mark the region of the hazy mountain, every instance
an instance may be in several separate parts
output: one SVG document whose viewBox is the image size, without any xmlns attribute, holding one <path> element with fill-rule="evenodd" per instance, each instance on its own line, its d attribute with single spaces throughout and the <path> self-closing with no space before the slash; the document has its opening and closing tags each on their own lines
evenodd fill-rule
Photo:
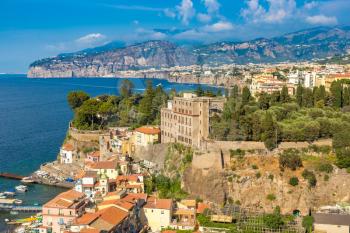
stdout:
<svg viewBox="0 0 350 233">
<path fill-rule="evenodd" d="M 315 59 L 320 59 L 337 55 L 345 54 L 350 51 L 350 27 L 319 27 L 286 34 L 282 36 L 269 39 L 263 38 L 242 42 L 221 42 L 205 45 L 178 45 L 174 43 L 166 41 L 149 41 L 129 46 L 124 46 L 118 42 L 111 43 L 103 46 L 74 53 L 57 55 L 57 57 L 44 59 L 35 62 L 30 65 L 30 69 L 28 73 L 28 77 L 73 77 L 106 76 L 111 75 L 118 71 L 125 70 L 136 70 L 154 68 L 164 68 L 176 66 L 183 66 L 197 64 L 206 64 L 215 65 L 235 63 L 239 64 L 254 63 L 271 63 L 289 61 L 301 61 Z"/>
</svg>

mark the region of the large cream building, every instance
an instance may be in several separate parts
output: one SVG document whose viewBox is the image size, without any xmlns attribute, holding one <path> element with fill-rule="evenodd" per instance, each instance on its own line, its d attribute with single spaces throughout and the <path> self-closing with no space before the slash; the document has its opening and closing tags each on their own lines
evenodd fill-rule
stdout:
<svg viewBox="0 0 350 233">
<path fill-rule="evenodd" d="M 161 108 L 161 142 L 163 143 L 176 142 L 197 147 L 201 147 L 202 141 L 208 138 L 210 131 L 210 116 L 216 112 L 222 112 L 226 99 L 222 97 L 198 97 L 194 94 L 190 93 L 184 93 L 183 97 L 176 97 L 171 101 L 168 102 L 167 108 Z"/>
</svg>

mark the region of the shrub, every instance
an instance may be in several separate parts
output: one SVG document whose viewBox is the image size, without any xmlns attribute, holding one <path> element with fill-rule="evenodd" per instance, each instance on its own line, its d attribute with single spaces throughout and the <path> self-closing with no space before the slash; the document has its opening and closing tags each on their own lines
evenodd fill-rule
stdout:
<svg viewBox="0 0 350 233">
<path fill-rule="evenodd" d="M 332 173 L 333 171 L 333 166 L 329 163 L 323 163 L 319 164 L 317 169 L 321 172 Z"/>
<path fill-rule="evenodd" d="M 258 169 L 258 166 L 255 164 L 253 164 L 252 167 L 252 169 L 256 169 L 254 170 Z"/>
<path fill-rule="evenodd" d="M 286 150 L 281 153 L 280 152 L 279 163 L 281 170 L 282 170 L 285 168 L 290 168 L 291 170 L 295 170 L 300 167 L 302 167 L 302 161 L 297 150 L 291 149 L 287 149 L 289 150 Z"/>
<path fill-rule="evenodd" d="M 274 175 L 273 174 L 269 174 L 268 178 L 272 181 L 274 179 Z"/>
<path fill-rule="evenodd" d="M 280 213 L 280 209 L 276 207 L 274 211 L 274 213 L 270 214 L 265 214 L 263 217 L 263 221 L 265 226 L 267 227 L 275 230 L 281 228 L 285 224 L 282 217 Z"/>
<path fill-rule="evenodd" d="M 305 169 L 302 174 L 303 178 L 309 181 L 308 182 L 308 183 L 310 187 L 315 187 L 317 183 L 317 180 L 315 174 L 313 172 L 306 169 Z"/>
<path fill-rule="evenodd" d="M 329 181 L 329 177 L 330 179 L 329 175 L 326 174 L 324 177 L 324 181 Z"/>
<path fill-rule="evenodd" d="M 267 197 L 268 200 L 272 201 L 276 200 L 276 196 L 275 195 L 271 193 L 272 194 L 268 194 Z"/>
<path fill-rule="evenodd" d="M 303 216 L 302 225 L 306 230 L 307 233 L 311 233 L 312 232 L 312 228 L 314 220 L 315 219 L 311 216 L 305 216 L 304 218 Z"/>
<path fill-rule="evenodd" d="M 289 184 L 293 186 L 297 186 L 299 183 L 299 181 L 297 177 L 291 177 L 289 181 Z"/>
<path fill-rule="evenodd" d="M 255 175 L 258 180 L 261 176 L 261 173 L 259 172 L 258 171 Z"/>
<path fill-rule="evenodd" d="M 245 156 L 245 151 L 240 149 L 232 150 L 231 148 L 230 153 L 230 157 L 233 158 L 233 157 L 242 158 Z"/>
</svg>

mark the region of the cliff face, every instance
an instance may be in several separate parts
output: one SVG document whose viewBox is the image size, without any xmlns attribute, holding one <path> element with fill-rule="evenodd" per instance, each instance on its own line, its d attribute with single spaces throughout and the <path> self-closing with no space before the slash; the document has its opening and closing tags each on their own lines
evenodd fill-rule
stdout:
<svg viewBox="0 0 350 233">
<path fill-rule="evenodd" d="M 178 66 L 202 65 L 205 64 L 214 66 L 234 63 L 238 64 L 255 63 L 269 63 L 289 61 L 300 61 L 323 58 L 339 54 L 343 54 L 350 51 L 350 27 L 337 27 L 333 28 L 321 27 L 288 34 L 270 39 L 259 39 L 243 42 L 223 42 L 200 46 L 180 46 L 170 42 L 164 41 L 150 41 L 121 48 L 113 46 L 106 46 L 69 54 L 61 54 L 56 57 L 39 60 L 31 64 L 28 73 L 28 77 L 126 77 L 138 75 L 151 76 L 138 71 L 143 70 L 168 68 Z M 154 76 L 165 77 L 161 70 L 153 74 Z M 135 71 L 132 73 L 126 73 L 122 71 Z"/>
</svg>

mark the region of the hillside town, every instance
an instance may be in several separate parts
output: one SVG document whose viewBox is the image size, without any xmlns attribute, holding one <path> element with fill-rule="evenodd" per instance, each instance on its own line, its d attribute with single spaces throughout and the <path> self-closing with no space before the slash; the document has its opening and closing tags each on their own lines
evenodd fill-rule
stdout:
<svg viewBox="0 0 350 233">
<path fill-rule="evenodd" d="M 199 96 L 195 93 L 184 92 L 170 99 L 161 108 L 159 125 L 144 125 L 136 128 L 126 127 L 108 127 L 107 129 L 94 131 L 76 129 L 71 122 L 68 136 L 60 150 L 57 161 L 43 165 L 33 176 L 51 185 L 63 183 L 70 188 L 43 205 L 41 213 L 32 219 L 31 224 L 25 224 L 26 231 L 43 233 L 102 232 L 217 232 L 217 230 L 225 232 L 263 232 L 262 229 L 269 229 L 266 224 L 250 223 L 250 219 L 254 219 L 258 216 L 265 216 L 266 212 L 240 206 L 239 202 L 228 202 L 221 206 L 210 200 L 202 199 L 194 195 L 189 195 L 185 198 L 161 198 L 157 190 L 149 189 L 147 180 L 164 171 L 155 161 L 148 160 L 135 155 L 148 153 L 147 149 L 163 145 L 182 145 L 193 150 L 198 154 L 214 154 L 214 157 L 200 157 L 207 160 L 219 161 L 217 166 L 223 170 L 232 165 L 232 149 L 251 151 L 267 151 L 263 143 L 258 142 L 245 144 L 243 143 L 214 141 L 212 137 L 212 118 L 218 115 L 222 115 L 228 100 L 224 94 L 215 96 Z M 307 65 L 301 66 L 283 64 L 275 66 L 259 66 L 245 67 L 235 83 L 239 88 L 248 87 L 252 95 L 258 98 L 261 93 L 272 94 L 286 88 L 288 95 L 293 96 L 300 85 L 306 88 L 323 87 L 329 91 L 333 82 L 339 80 L 350 80 L 349 67 L 336 65 L 314 66 Z M 305 232 L 309 226 L 317 232 L 341 233 L 350 231 L 350 205 L 330 203 L 316 209 L 302 209 L 293 211 L 293 220 L 280 227 L 275 228 L 273 232 Z M 299 147 L 299 143 L 291 144 L 282 142 L 277 150 Z M 302 224 L 302 218 L 311 214 L 313 221 L 308 225 Z M 190 159 L 189 163 L 198 166 L 206 161 L 199 162 L 198 155 Z M 280 211 L 285 214 L 285 210 L 275 206 L 269 212 L 277 211 L 275 217 L 280 215 Z M 217 75 L 220 71 L 206 71 L 204 75 Z M 253 225 L 254 231 L 248 231 Z M 231 229 L 233 223 L 237 228 Z M 332 145 L 328 141 L 325 145 Z M 276 198 L 271 195 L 270 199 Z"/>
</svg>

